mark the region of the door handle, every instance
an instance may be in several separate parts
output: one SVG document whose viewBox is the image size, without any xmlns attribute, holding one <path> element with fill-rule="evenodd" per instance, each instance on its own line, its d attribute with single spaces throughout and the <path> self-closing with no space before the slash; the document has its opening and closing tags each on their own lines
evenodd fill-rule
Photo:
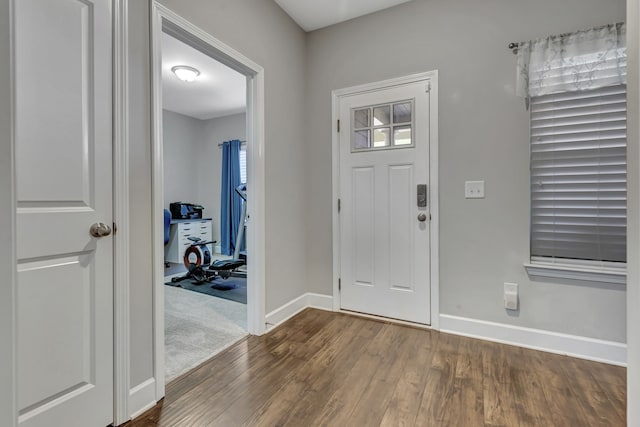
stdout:
<svg viewBox="0 0 640 427">
<path fill-rule="evenodd" d="M 426 214 L 424 213 L 420 213 L 417 218 L 419 222 L 425 222 L 427 218 Z"/>
<path fill-rule="evenodd" d="M 112 230 L 110 226 L 104 223 L 100 222 L 96 223 L 94 223 L 90 228 L 90 232 L 91 236 L 98 238 L 103 237 L 110 235 Z"/>
</svg>

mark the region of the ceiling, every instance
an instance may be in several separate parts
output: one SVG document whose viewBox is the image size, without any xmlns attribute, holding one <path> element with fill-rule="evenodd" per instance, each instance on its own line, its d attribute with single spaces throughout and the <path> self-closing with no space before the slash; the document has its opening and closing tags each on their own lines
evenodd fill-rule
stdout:
<svg viewBox="0 0 640 427">
<path fill-rule="evenodd" d="M 274 0 L 301 28 L 308 32 L 361 16 L 385 9 L 407 2 L 412 0 Z"/>
<path fill-rule="evenodd" d="M 204 120 L 245 112 L 246 108 L 246 80 L 245 76 L 191 47 L 162 32 L 162 67 L 163 109 Z M 170 69 L 177 65 L 186 65 L 197 69 L 201 72 L 196 81 L 189 83 L 179 80 Z"/>
<path fill-rule="evenodd" d="M 204 120 L 246 112 L 246 77 L 197 50 L 162 32 L 162 65 L 163 109 Z M 412 0 L 274 0 L 306 31 L 311 31 L 401 4 Z M 170 69 L 177 65 L 186 65 L 198 69 L 200 74 L 195 82 L 187 83 L 178 79 Z"/>
</svg>

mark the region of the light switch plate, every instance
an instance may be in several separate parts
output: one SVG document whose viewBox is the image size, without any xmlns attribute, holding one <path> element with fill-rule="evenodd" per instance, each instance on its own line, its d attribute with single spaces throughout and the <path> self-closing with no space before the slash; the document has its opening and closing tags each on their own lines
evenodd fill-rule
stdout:
<svg viewBox="0 0 640 427">
<path fill-rule="evenodd" d="M 504 283 L 504 307 L 508 310 L 518 310 L 518 285 L 514 283 Z"/>
<path fill-rule="evenodd" d="M 485 198 L 485 181 L 465 181 L 465 198 Z"/>
</svg>

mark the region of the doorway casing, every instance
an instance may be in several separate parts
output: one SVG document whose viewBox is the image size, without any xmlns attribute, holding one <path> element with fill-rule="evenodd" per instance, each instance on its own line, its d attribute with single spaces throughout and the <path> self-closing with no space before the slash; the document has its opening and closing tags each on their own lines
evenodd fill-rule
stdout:
<svg viewBox="0 0 640 427">
<path fill-rule="evenodd" d="M 341 97 L 370 92 L 401 85 L 423 82 L 429 86 L 430 93 L 429 108 L 429 140 L 429 198 L 431 218 L 430 259 L 430 287 L 431 329 L 439 330 L 439 221 L 438 148 L 438 70 L 345 88 L 332 91 L 332 164 L 332 230 L 333 300 L 333 311 L 341 311 L 340 284 L 341 258 L 339 201 L 340 195 L 340 137 L 338 124 Z"/>
<path fill-rule="evenodd" d="M 154 373 L 156 381 L 156 401 L 164 396 L 165 383 L 164 378 L 164 261 L 163 218 L 164 199 L 163 190 L 162 92 L 161 75 L 162 70 L 160 37 L 163 32 L 204 53 L 247 77 L 247 166 L 248 196 L 251 202 L 247 207 L 247 250 L 251 258 L 247 266 L 247 292 L 248 332 L 258 336 L 265 332 L 265 194 L 264 95 L 264 68 L 155 1 L 152 5 L 151 18 L 152 128 L 152 181 L 153 285 Z"/>
</svg>

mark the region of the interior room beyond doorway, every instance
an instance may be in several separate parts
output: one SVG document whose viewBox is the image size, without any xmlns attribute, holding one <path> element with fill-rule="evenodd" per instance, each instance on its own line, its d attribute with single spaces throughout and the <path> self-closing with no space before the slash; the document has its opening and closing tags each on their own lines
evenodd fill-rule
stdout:
<svg viewBox="0 0 640 427">
<path fill-rule="evenodd" d="M 246 77 L 212 58 L 165 33 L 162 33 L 162 94 L 164 196 L 165 224 L 164 230 L 165 254 L 164 286 L 165 302 L 165 376 L 168 381 L 193 368 L 247 334 L 247 279 L 243 208 L 248 203 L 246 195 Z"/>
</svg>

